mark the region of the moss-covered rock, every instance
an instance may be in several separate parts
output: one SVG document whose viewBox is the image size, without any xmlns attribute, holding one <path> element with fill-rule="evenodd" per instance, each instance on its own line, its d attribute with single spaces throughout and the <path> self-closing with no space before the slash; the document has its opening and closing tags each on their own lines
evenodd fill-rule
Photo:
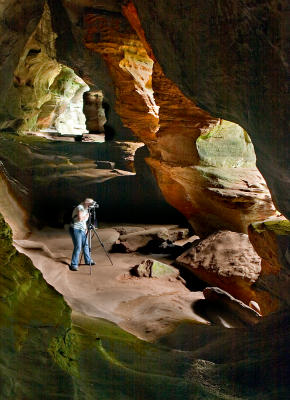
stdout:
<svg viewBox="0 0 290 400">
<path fill-rule="evenodd" d="M 256 164 L 256 158 L 254 148 L 250 138 L 244 129 L 238 125 L 228 121 L 223 120 L 213 128 L 213 129 L 205 134 L 200 135 L 196 142 L 196 145 L 201 162 L 201 164 L 209 166 L 218 167 L 238 168 L 239 167 L 250 167 L 255 168 Z"/>
<path fill-rule="evenodd" d="M 147 259 L 143 261 L 138 265 L 134 267 L 135 273 L 140 277 L 160 278 L 165 277 L 176 277 L 179 275 L 179 271 L 175 268 L 169 265 L 153 259 Z"/>
<path fill-rule="evenodd" d="M 249 238 L 256 251 L 262 259 L 261 268 L 261 274 L 256 284 L 257 287 L 268 291 L 274 299 L 279 300 L 281 307 L 289 306 L 290 302 L 289 289 L 290 278 L 289 277 L 289 269 L 290 259 L 289 255 L 290 243 L 290 222 L 282 217 L 267 220 L 260 222 L 254 223 L 249 226 Z"/>
</svg>

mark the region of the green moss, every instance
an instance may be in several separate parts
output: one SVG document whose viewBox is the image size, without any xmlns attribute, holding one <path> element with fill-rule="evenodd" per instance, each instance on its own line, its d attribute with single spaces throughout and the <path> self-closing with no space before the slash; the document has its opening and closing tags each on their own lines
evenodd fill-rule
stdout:
<svg viewBox="0 0 290 400">
<path fill-rule="evenodd" d="M 268 221 L 254 223 L 251 225 L 253 228 L 257 233 L 261 233 L 266 231 L 270 231 L 274 233 L 279 236 L 283 235 L 281 236 L 290 235 L 290 220 L 272 219 L 270 220 L 266 220 Z"/>
<path fill-rule="evenodd" d="M 59 336 L 52 339 L 49 345 L 48 350 L 53 359 L 60 368 L 65 371 L 72 376 L 79 377 L 78 359 L 77 361 L 76 354 L 78 346 L 77 341 L 78 339 L 76 335 L 72 333 L 71 329 L 69 329 L 64 336 Z"/>
<path fill-rule="evenodd" d="M 153 259 L 149 259 L 142 261 L 138 267 L 137 266 L 137 271 L 139 276 L 145 276 L 154 278 L 160 278 L 164 276 L 168 276 L 172 275 L 176 276 L 178 271 L 174 268 L 171 266 L 155 260 Z"/>
</svg>

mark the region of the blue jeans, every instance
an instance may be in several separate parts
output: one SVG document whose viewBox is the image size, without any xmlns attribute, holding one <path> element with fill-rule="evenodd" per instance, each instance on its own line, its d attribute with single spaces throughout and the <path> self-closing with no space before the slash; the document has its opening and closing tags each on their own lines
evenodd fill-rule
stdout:
<svg viewBox="0 0 290 400">
<path fill-rule="evenodd" d="M 74 249 L 72 255 L 71 265 L 75 267 L 77 267 L 79 263 L 79 259 L 81 250 L 83 250 L 83 252 L 85 264 L 90 264 L 91 261 L 87 238 L 85 232 L 79 229 L 75 229 L 71 227 L 70 226 L 69 231 L 73 241 Z"/>
</svg>

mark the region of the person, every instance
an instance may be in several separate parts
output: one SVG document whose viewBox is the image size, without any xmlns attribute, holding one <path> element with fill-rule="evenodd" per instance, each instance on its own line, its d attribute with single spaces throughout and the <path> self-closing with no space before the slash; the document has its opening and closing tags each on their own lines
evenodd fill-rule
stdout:
<svg viewBox="0 0 290 400">
<path fill-rule="evenodd" d="M 86 223 L 89 217 L 88 206 L 95 204 L 94 199 L 87 198 L 80 204 L 74 208 L 72 215 L 72 221 L 69 228 L 70 235 L 71 235 L 74 247 L 72 255 L 71 263 L 69 267 L 70 271 L 77 271 L 78 269 L 79 259 L 81 250 L 83 250 L 84 260 L 86 265 L 95 265 L 95 262 L 91 258 L 88 244 L 87 235 L 87 225 Z"/>
</svg>

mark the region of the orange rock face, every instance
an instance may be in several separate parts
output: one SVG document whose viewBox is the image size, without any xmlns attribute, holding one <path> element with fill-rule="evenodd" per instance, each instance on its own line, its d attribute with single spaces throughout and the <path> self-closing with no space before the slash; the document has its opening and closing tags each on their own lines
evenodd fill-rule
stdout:
<svg viewBox="0 0 290 400">
<path fill-rule="evenodd" d="M 122 17 L 94 13 L 85 15 L 86 34 L 85 39 L 86 47 L 103 55 L 115 84 L 117 110 L 125 126 L 129 127 L 149 148 L 151 156 L 146 160 L 156 177 L 159 186 L 166 200 L 186 216 L 198 234 L 206 235 L 219 229 L 228 229 L 247 233 L 247 227 L 250 222 L 260 220 L 267 217 L 275 212 L 266 186 L 253 161 L 239 167 L 239 162 L 235 165 L 215 165 L 215 160 L 203 161 L 204 148 L 196 145 L 200 137 L 206 138 L 219 129 L 222 135 L 224 122 L 197 107 L 192 101 L 186 98 L 175 84 L 165 76 L 160 65 L 156 61 L 146 39 L 133 4 L 129 2 L 122 10 L 130 24 Z M 220 154 L 219 147 L 215 153 Z M 246 143 L 245 147 L 253 145 Z M 244 141 L 243 134 L 239 133 Z"/>
<path fill-rule="evenodd" d="M 151 78 L 152 74 L 153 61 L 148 56 L 142 44 L 128 22 L 118 16 L 105 16 L 101 14 L 88 14 L 85 18 L 86 33 L 85 42 L 86 46 L 92 50 L 101 54 L 104 58 L 107 64 L 115 85 L 116 91 L 116 110 L 120 116 L 125 126 L 129 128 L 146 143 L 156 139 L 155 133 L 158 129 L 158 108 L 154 101 Z"/>
</svg>

